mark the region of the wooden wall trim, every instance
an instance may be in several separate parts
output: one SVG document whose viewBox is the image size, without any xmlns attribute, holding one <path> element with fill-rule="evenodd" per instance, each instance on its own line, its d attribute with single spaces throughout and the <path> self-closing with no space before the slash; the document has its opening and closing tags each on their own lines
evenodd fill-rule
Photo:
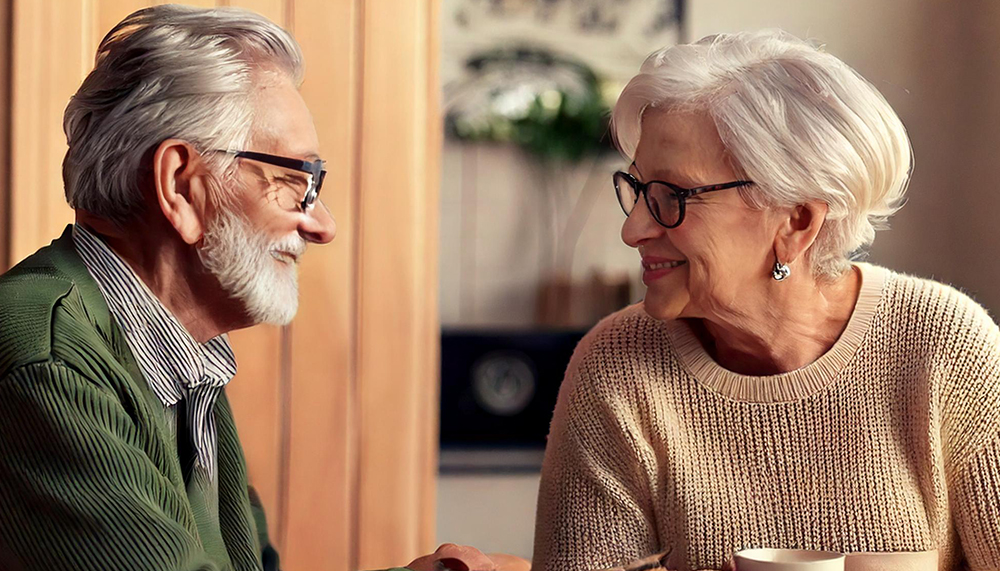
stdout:
<svg viewBox="0 0 1000 571">
<path fill-rule="evenodd" d="M 362 479 L 362 445 L 360 419 L 361 404 L 359 383 L 360 323 L 361 307 L 359 301 L 361 286 L 361 273 L 356 266 L 350 276 L 353 299 L 351 305 L 351 353 L 353 357 L 349 373 L 352 416 L 349 453 L 350 467 L 349 478 L 350 502 L 348 515 L 352 534 L 352 541 L 348 558 L 348 570 L 360 569 L 359 531 L 361 519 L 362 502 L 359 492 Z M 350 189 L 361 190 L 362 155 L 359 149 L 364 136 L 363 114 L 365 109 L 364 84 L 360 79 L 363 75 L 365 56 L 366 0 L 357 0 L 355 4 L 354 17 L 351 22 L 356 34 L 351 57 L 353 76 L 354 105 L 351 126 L 351 134 L 356 152 L 352 157 L 352 169 L 349 181 Z M 352 226 L 353 256 L 360 261 L 362 237 L 359 223 Z M 361 221 L 361 200 L 353 200 L 350 215 L 352 220 Z"/>
<path fill-rule="evenodd" d="M 12 24 L 12 10 L 13 0 L 0 0 L 0 273 L 11 267 L 10 236 L 9 230 L 11 226 L 10 211 L 10 171 L 11 165 L 10 148 L 11 126 L 11 66 L 13 33 Z"/>
<path fill-rule="evenodd" d="M 306 58 L 306 75 L 301 91 L 313 115 L 329 173 L 321 198 L 337 220 L 337 238 L 329 245 L 309 249 L 300 268 L 300 311 L 291 328 L 291 443 L 288 488 L 288 529 L 284 550 L 287 569 L 350 569 L 358 532 L 353 522 L 357 446 L 356 351 L 356 273 L 360 263 L 355 242 L 357 220 L 353 216 L 359 190 L 351 182 L 356 176 L 356 158 L 359 151 L 355 125 L 360 96 L 356 88 L 360 75 L 356 55 L 362 38 L 354 24 L 361 0 L 294 0 L 294 14 L 291 26 Z"/>
<path fill-rule="evenodd" d="M 436 351 L 427 349 L 439 336 L 436 304 L 430 298 L 437 295 L 437 244 L 432 242 L 438 219 L 437 189 L 429 187 L 429 171 L 436 170 L 440 148 L 428 147 L 428 129 L 437 129 L 435 101 L 428 101 L 433 61 L 439 55 L 431 50 L 429 1 L 383 0 L 365 3 L 362 130 L 358 225 L 360 261 L 359 322 L 359 384 L 361 441 L 358 544 L 360 568 L 381 568 L 400 564 L 433 547 L 427 527 L 434 510 L 429 505 L 436 479 L 436 447 L 432 441 L 437 422 L 436 388 L 438 383 Z"/>
<path fill-rule="evenodd" d="M 439 70 L 441 49 L 441 6 L 439 0 L 431 0 L 424 5 L 425 17 L 423 27 L 425 34 L 426 79 L 424 85 L 426 108 L 422 127 L 426 140 L 424 144 L 425 186 L 423 205 L 428 210 L 423 226 L 423 232 L 427 257 L 425 266 L 423 311 L 425 322 L 422 329 L 425 333 L 421 370 L 433 380 L 426 385 L 423 405 L 434 420 L 423 424 L 424 472 L 433 478 L 432 483 L 423 487 L 419 541 L 422 546 L 432 546 L 436 544 L 437 514 L 436 477 L 438 470 L 440 387 L 440 364 L 439 255 L 440 197 L 441 157 L 444 141 L 443 118 L 441 114 L 442 89 Z"/>
<path fill-rule="evenodd" d="M 86 24 L 92 21 L 84 0 L 69 0 L 60 4 L 14 0 L 11 13 L 12 37 L 11 78 L 10 169 L 9 173 L 10 261 L 15 263 L 56 237 L 73 216 L 65 201 L 61 176 L 61 163 L 66 147 L 61 125 L 63 111 L 69 98 L 76 90 L 89 68 L 89 61 L 82 56 L 85 41 L 91 36 Z"/>
</svg>

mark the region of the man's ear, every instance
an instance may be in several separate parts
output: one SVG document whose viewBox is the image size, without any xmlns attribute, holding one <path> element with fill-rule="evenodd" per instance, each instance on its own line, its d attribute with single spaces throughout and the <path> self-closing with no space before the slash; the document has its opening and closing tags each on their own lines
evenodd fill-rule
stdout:
<svg viewBox="0 0 1000 571">
<path fill-rule="evenodd" d="M 820 202 L 812 202 L 795 206 L 782 215 L 782 221 L 775 239 L 774 252 L 780 262 L 790 264 L 801 257 L 815 241 L 817 236 L 825 221 L 829 208 L 827 204 Z"/>
<path fill-rule="evenodd" d="M 157 202 L 163 215 L 174 228 L 183 241 L 193 245 L 200 241 L 205 232 L 207 220 L 207 168 L 197 152 L 190 143 L 177 139 L 167 139 L 158 146 L 154 153 L 152 162 L 153 180 Z"/>
</svg>

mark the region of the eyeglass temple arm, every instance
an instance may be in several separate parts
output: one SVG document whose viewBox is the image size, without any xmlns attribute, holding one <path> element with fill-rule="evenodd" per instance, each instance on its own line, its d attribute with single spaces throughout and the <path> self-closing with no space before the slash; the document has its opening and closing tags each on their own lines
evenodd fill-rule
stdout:
<svg viewBox="0 0 1000 571">
<path fill-rule="evenodd" d="M 702 193 L 745 186 L 753 184 L 751 181 L 735 181 L 727 183 L 703 186 L 690 189 L 686 189 L 672 186 L 676 192 L 684 198 L 688 198 Z"/>
</svg>

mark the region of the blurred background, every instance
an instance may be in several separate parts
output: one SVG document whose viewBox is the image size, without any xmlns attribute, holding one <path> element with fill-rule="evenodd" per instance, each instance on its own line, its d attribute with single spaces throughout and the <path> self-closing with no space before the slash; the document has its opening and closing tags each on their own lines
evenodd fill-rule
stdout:
<svg viewBox="0 0 1000 571">
<path fill-rule="evenodd" d="M 624 165 L 606 138 L 607 112 L 649 51 L 720 32 L 777 27 L 820 43 L 871 81 L 899 113 L 911 137 L 916 161 L 907 205 L 876 238 L 869 260 L 896 270 L 946 281 L 966 291 L 996 315 L 1000 308 L 1000 232 L 998 228 L 1000 165 L 1000 4 L 994 0 L 259 0 L 196 0 L 197 6 L 242 6 L 258 11 L 292 31 L 304 48 L 307 66 L 303 95 L 312 110 L 330 172 L 322 198 L 338 218 L 338 238 L 328 247 L 310 249 L 301 267 L 301 314 L 286 328 L 258 327 L 232 335 L 241 368 L 229 389 L 254 485 L 260 490 L 286 569 L 360 569 L 403 564 L 445 540 L 530 557 L 536 493 L 545 435 L 563 371 L 578 338 L 602 316 L 642 298 L 637 256 L 618 238 L 623 216 L 611 190 L 610 173 Z M 60 165 L 66 147 L 60 120 L 66 102 L 90 69 L 98 41 L 123 17 L 153 0 L 0 0 L 0 268 L 7 268 L 56 236 L 73 217 L 62 196 Z"/>
</svg>

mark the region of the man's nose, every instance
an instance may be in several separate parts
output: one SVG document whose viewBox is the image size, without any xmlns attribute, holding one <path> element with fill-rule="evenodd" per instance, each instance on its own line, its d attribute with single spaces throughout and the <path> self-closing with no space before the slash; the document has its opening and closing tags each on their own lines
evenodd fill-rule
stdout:
<svg viewBox="0 0 1000 571">
<path fill-rule="evenodd" d="M 335 238 L 336 232 L 336 222 L 332 214 L 321 200 L 317 200 L 311 209 L 306 212 L 299 227 L 300 233 L 307 241 L 320 244 L 325 244 L 330 242 Z"/>
</svg>

